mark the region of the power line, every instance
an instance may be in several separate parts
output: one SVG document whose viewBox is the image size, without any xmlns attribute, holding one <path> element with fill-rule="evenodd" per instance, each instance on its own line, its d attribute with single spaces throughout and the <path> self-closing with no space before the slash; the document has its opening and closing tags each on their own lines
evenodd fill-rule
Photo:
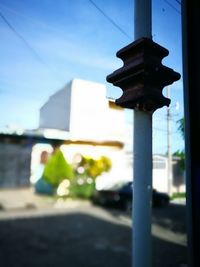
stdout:
<svg viewBox="0 0 200 267">
<path fill-rule="evenodd" d="M 53 71 L 49 68 L 49 67 L 45 62 L 39 55 L 35 50 L 26 40 L 11 24 L 7 19 L 5 16 L 5 14 L 4 16 L 0 10 L 0 16 L 6 24 L 10 29 L 24 44 L 32 54 L 39 63 L 43 65 L 51 72 Z"/>
<path fill-rule="evenodd" d="M 87 0 L 104 16 L 114 27 L 115 27 L 124 35 L 130 40 L 132 40 L 132 39 L 119 25 L 112 19 L 98 6 L 97 5 L 94 1 L 90 0 Z"/>
<path fill-rule="evenodd" d="M 50 26 L 47 24 L 35 19 L 29 15 L 29 16 L 19 12 L 15 10 L 10 8 L 9 6 L 9 8 L 1 3 L 0 2 L 0 7 L 7 11 L 8 11 L 16 16 L 16 15 L 26 19 L 27 21 L 28 19 L 31 23 L 31 24 L 35 26 L 36 25 L 42 27 L 46 29 L 52 30 L 58 33 L 66 34 L 66 32 L 58 30 L 58 28 Z"/>
<path fill-rule="evenodd" d="M 178 13 L 181 14 L 181 12 L 168 1 L 166 0 L 164 0 L 168 5 Z"/>
<path fill-rule="evenodd" d="M 178 0 L 174 0 L 180 5 L 181 5 L 181 2 Z"/>
<path fill-rule="evenodd" d="M 2 13 L 3 12 L 0 12 L 0 16 L 7 25 L 15 34 L 16 35 L 22 40 L 25 45 L 38 61 L 40 61 L 40 63 L 44 64 L 43 60 L 41 58 L 37 53 L 24 38 L 21 34 L 16 31 L 15 29 L 6 18 Z"/>
</svg>

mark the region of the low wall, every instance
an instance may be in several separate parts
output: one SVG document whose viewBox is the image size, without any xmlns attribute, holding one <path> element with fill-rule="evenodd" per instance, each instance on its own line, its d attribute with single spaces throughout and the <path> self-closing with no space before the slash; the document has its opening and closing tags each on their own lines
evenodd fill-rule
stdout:
<svg viewBox="0 0 200 267">
<path fill-rule="evenodd" d="M 29 186 L 30 182 L 29 183 L 30 173 L 30 168 L 31 156 L 32 146 L 25 144 L 16 144 L 4 143 L 0 143 L 0 188 L 13 188 L 20 187 Z"/>
</svg>

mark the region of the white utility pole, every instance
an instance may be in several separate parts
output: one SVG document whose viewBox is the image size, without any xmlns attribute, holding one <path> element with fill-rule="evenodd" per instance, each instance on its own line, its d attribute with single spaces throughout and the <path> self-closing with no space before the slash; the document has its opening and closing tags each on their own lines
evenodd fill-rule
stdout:
<svg viewBox="0 0 200 267">
<path fill-rule="evenodd" d="M 107 76 L 107 81 L 119 87 L 123 90 L 122 96 L 116 100 L 116 104 L 124 107 L 134 109 L 134 114 L 133 155 L 133 171 L 134 175 L 133 188 L 133 211 L 132 215 L 133 225 L 133 239 L 132 254 L 134 267 L 152 267 L 152 240 L 151 236 L 152 186 L 152 113 L 157 109 L 170 104 L 170 99 L 166 98 L 162 95 L 162 90 L 166 85 L 171 84 L 176 80 L 180 79 L 180 75 L 171 69 L 161 64 L 162 59 L 168 55 L 168 50 L 151 40 L 151 0 L 135 0 L 134 11 L 134 35 L 135 41 L 118 51 L 116 55 L 124 62 L 123 66 L 111 74 Z"/>
<path fill-rule="evenodd" d="M 168 162 L 168 170 L 167 174 L 168 180 L 168 192 L 169 196 L 172 196 L 172 163 L 171 146 L 171 122 L 170 124 L 171 116 L 170 107 L 167 107 L 167 146 Z M 167 86 L 167 97 L 170 98 L 170 88 L 171 87 Z"/>
<path fill-rule="evenodd" d="M 133 161 L 134 159 L 133 166 L 134 179 L 133 190 L 133 212 L 132 216 L 133 224 L 133 231 L 132 258 L 134 267 L 148 267 L 152 266 L 152 252 L 151 229 L 151 210 L 152 188 L 152 112 L 140 111 L 136 109 L 134 111 L 134 119 L 133 150 L 134 154 Z M 134 0 L 134 39 L 136 40 L 142 37 L 152 38 L 151 28 L 152 26 L 151 5 L 151 0 Z"/>
</svg>

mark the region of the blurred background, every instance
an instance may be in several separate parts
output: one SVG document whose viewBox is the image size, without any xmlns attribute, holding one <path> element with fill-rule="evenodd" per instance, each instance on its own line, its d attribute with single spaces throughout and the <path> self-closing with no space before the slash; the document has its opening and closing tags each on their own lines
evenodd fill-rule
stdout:
<svg viewBox="0 0 200 267">
<path fill-rule="evenodd" d="M 106 76 L 121 66 L 122 62 L 114 56 L 117 51 L 133 41 L 133 27 L 134 15 L 133 0 L 118 1 L 110 0 L 105 1 L 81 0 L 74 1 L 32 0 L 0 0 L 0 30 L 1 34 L 0 65 L 0 96 L 1 100 L 0 143 L 0 249 L 2 266 L 103 266 L 131 266 L 131 210 L 133 166 L 133 111 L 122 108 L 115 104 L 115 99 L 121 95 L 121 90 L 106 83 Z M 153 192 L 152 201 L 153 209 L 152 218 L 153 256 L 154 266 L 186 266 L 185 193 L 183 97 L 182 79 L 164 90 L 164 94 L 172 99 L 170 107 L 157 110 L 153 117 Z M 181 12 L 180 1 L 170 0 L 152 0 L 153 22 L 153 40 L 169 50 L 169 56 L 163 60 L 164 64 L 182 74 L 181 23 Z"/>
</svg>

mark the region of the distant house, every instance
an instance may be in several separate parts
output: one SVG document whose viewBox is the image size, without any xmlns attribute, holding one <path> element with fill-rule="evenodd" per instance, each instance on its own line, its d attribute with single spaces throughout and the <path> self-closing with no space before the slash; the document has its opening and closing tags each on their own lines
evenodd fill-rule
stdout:
<svg viewBox="0 0 200 267">
<path fill-rule="evenodd" d="M 124 143 L 126 134 L 124 115 L 124 109 L 114 104 L 114 101 L 109 100 L 106 96 L 107 91 L 105 86 L 101 84 L 78 79 L 74 79 L 63 88 L 51 96 L 50 96 L 48 100 L 40 109 L 40 116 L 39 129 L 55 129 L 69 132 L 71 139 L 78 140 L 86 140 L 103 141 L 107 140 L 114 141 L 119 141 Z"/>
<path fill-rule="evenodd" d="M 159 191 L 164 192 L 168 192 L 169 190 L 168 175 L 168 160 L 166 156 L 162 155 L 155 155 L 157 154 L 153 155 L 153 187 Z M 185 185 L 184 172 L 180 167 L 179 161 L 180 159 L 176 157 L 172 157 L 172 178 L 171 189 L 172 193 L 179 192 L 185 192 Z"/>
<path fill-rule="evenodd" d="M 75 155 L 79 153 L 87 155 L 96 158 L 104 155 L 110 158 L 112 162 L 112 168 L 109 174 L 105 174 L 105 183 L 112 183 L 119 180 L 130 180 L 132 177 L 132 168 L 127 167 L 127 154 L 124 146 L 127 138 L 127 126 L 125 122 L 125 114 L 124 109 L 116 105 L 113 100 L 107 98 L 106 95 L 107 91 L 105 86 L 101 84 L 78 79 L 74 79 L 63 88 L 52 95 L 40 109 L 40 116 L 39 129 L 45 134 L 55 133 L 57 136 L 63 132 L 67 133 L 68 135 L 61 148 L 68 161 L 72 162 Z"/>
</svg>

